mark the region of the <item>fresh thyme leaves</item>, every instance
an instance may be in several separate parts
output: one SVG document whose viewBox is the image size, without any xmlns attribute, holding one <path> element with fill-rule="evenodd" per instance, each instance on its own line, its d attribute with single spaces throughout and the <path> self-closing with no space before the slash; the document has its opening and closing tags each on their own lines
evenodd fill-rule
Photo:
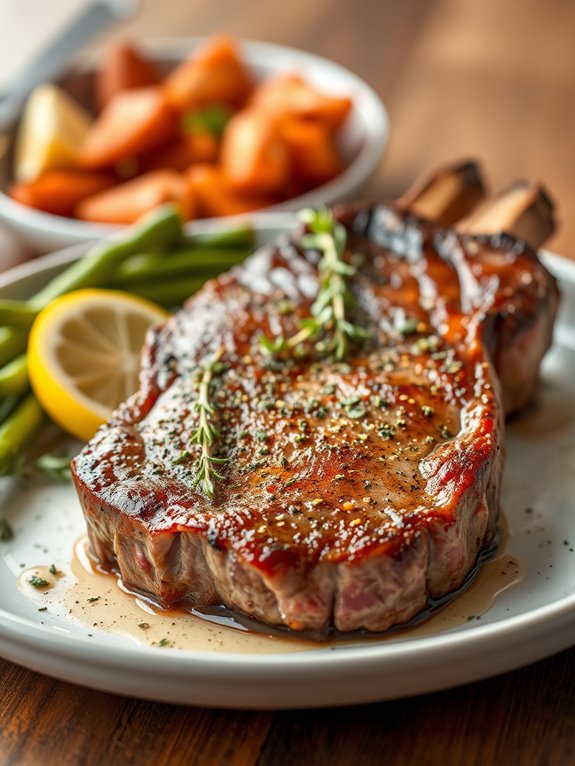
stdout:
<svg viewBox="0 0 575 766">
<path fill-rule="evenodd" d="M 184 131 L 208 133 L 218 138 L 223 134 L 225 127 L 232 114 L 231 109 L 221 105 L 215 105 L 192 111 L 184 115 L 182 122 Z"/>
<path fill-rule="evenodd" d="M 404 336 L 412 335 L 418 333 L 420 324 L 419 320 L 412 318 L 408 318 L 405 322 L 403 326 L 398 331 Z"/>
<path fill-rule="evenodd" d="M 188 450 L 183 450 L 179 455 L 179 456 L 172 461 L 174 465 L 179 465 L 184 463 L 190 458 L 191 454 Z"/>
<path fill-rule="evenodd" d="M 261 344 L 266 350 L 276 354 L 288 351 L 301 352 L 303 342 L 314 340 L 316 350 L 322 353 L 332 354 L 338 362 L 347 357 L 350 341 L 362 342 L 370 338 L 370 333 L 362 327 L 352 324 L 346 317 L 346 310 L 353 308 L 354 300 L 348 286 L 348 279 L 356 273 L 358 266 L 346 263 L 343 259 L 346 243 L 346 231 L 344 226 L 336 221 L 331 211 L 325 208 L 317 210 L 306 209 L 300 212 L 300 219 L 307 224 L 308 230 L 300 239 L 303 248 L 317 250 L 322 254 L 318 267 L 320 284 L 317 296 L 311 307 L 311 316 L 300 322 L 301 330 L 289 338 L 279 336 L 272 340 L 263 335 L 260 340 Z"/>
<path fill-rule="evenodd" d="M 214 423 L 214 416 L 215 408 L 210 402 L 210 384 L 215 376 L 221 374 L 226 367 L 220 361 L 225 349 L 221 345 L 216 351 L 211 359 L 203 365 L 203 371 L 199 380 L 199 389 L 198 398 L 194 405 L 195 411 L 199 413 L 199 423 L 191 438 L 192 443 L 200 445 L 201 453 L 196 464 L 196 475 L 192 483 L 193 487 L 198 489 L 208 497 L 213 497 L 215 490 L 214 480 L 224 478 L 216 469 L 214 465 L 226 463 L 229 458 L 218 458 L 212 455 L 213 444 L 219 438 L 220 434 Z"/>
</svg>

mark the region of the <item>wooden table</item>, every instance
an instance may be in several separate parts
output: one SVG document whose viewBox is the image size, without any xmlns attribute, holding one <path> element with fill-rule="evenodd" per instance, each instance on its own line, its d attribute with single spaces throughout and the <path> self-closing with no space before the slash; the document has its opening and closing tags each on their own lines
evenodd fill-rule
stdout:
<svg viewBox="0 0 575 766">
<path fill-rule="evenodd" d="M 277 3 L 212 0 L 147 0 L 139 16 L 121 34 L 149 37 L 209 33 L 224 29 L 240 36 L 303 47 L 341 62 L 368 80 L 382 96 L 390 111 L 393 140 L 371 193 L 390 198 L 401 192 L 420 171 L 443 160 L 467 156 L 481 157 L 496 190 L 519 176 L 544 181 L 557 200 L 563 225 L 552 246 L 575 258 L 575 4 L 572 0 L 401 0 L 293 0 Z M 0 766 L 123 764 L 235 764 L 242 766 L 289 764 L 401 764 L 561 766 L 575 763 L 575 648 L 531 667 L 460 688 L 401 701 L 329 710 L 282 712 L 230 712 L 188 708 L 140 701 L 95 692 L 52 680 L 0 660 Z"/>
</svg>

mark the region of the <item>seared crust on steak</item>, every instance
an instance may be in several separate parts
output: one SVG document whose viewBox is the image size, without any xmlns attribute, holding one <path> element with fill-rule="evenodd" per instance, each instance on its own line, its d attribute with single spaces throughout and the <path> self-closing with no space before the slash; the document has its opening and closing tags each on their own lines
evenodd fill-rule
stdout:
<svg viewBox="0 0 575 766">
<path fill-rule="evenodd" d="M 93 553 L 104 566 L 119 571 L 126 586 L 164 607 L 202 608 L 222 604 L 269 624 L 321 633 L 331 626 L 340 631 L 381 631 L 412 618 L 429 603 L 459 587 L 495 534 L 503 454 L 503 399 L 512 410 L 530 394 L 550 336 L 557 300 L 555 284 L 528 245 L 511 236 L 458 233 L 417 218 L 400 206 L 378 205 L 338 211 L 348 231 L 347 258 L 361 264 L 350 285 L 357 301 L 357 321 L 372 332 L 372 341 L 354 349 L 344 364 L 316 357 L 277 360 L 262 351 L 259 336 L 293 335 L 317 293 L 317 253 L 300 249 L 297 236 L 259 250 L 242 266 L 209 283 L 166 323 L 150 332 L 144 351 L 140 390 L 104 425 L 73 463 L 74 480 L 85 513 Z M 197 422 L 195 372 L 223 343 L 228 370 L 214 382 L 221 455 L 231 458 L 211 500 L 191 488 L 198 448 L 189 441 Z M 512 373 L 519 356 L 521 361 L 519 393 Z M 184 450 L 192 453 L 188 463 L 178 459 Z"/>
</svg>

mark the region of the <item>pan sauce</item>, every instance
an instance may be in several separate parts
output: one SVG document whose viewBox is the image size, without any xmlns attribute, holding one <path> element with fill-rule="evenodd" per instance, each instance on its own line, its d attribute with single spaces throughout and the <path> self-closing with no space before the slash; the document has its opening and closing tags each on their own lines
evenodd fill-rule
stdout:
<svg viewBox="0 0 575 766">
<path fill-rule="evenodd" d="M 39 566 L 26 569 L 19 577 L 19 590 L 44 611 L 63 616 L 98 632 L 102 631 L 125 636 L 145 646 L 200 651 L 238 653 L 281 653 L 343 647 L 351 644 L 420 638 L 458 627 L 473 620 L 479 620 L 492 606 L 499 595 L 522 579 L 524 570 L 520 562 L 506 551 L 510 539 L 504 515 L 500 522 L 500 541 L 495 555 L 479 567 L 471 583 L 462 589 L 459 595 L 429 609 L 426 618 L 412 625 L 397 629 L 382 635 L 359 635 L 335 637 L 324 643 L 305 638 L 289 637 L 270 628 L 270 633 L 248 629 L 227 612 L 216 614 L 190 614 L 175 610 L 161 611 L 143 599 L 124 590 L 120 579 L 97 569 L 88 554 L 86 537 L 82 537 L 76 544 L 70 570 L 53 574 L 48 566 Z M 29 582 L 34 576 L 45 580 L 48 585 L 38 588 Z"/>
</svg>

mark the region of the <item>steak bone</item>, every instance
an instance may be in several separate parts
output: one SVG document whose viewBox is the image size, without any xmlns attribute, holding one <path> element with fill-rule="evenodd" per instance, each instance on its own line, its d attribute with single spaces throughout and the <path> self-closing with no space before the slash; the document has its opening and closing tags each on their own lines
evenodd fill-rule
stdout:
<svg viewBox="0 0 575 766">
<path fill-rule="evenodd" d="M 525 242 L 535 250 L 539 249 L 550 237 L 554 233 L 556 226 L 553 203 L 548 193 L 542 186 L 523 181 L 516 181 L 493 199 L 489 199 L 457 224 L 455 228 L 462 233 L 477 235 L 506 233 Z"/>
<path fill-rule="evenodd" d="M 465 161 L 443 165 L 429 173 L 423 175 L 394 203 L 400 210 L 407 211 L 420 217 L 434 222 L 443 227 L 450 227 L 463 217 L 468 215 L 485 196 L 485 186 L 479 165 L 473 161 Z"/>
</svg>

